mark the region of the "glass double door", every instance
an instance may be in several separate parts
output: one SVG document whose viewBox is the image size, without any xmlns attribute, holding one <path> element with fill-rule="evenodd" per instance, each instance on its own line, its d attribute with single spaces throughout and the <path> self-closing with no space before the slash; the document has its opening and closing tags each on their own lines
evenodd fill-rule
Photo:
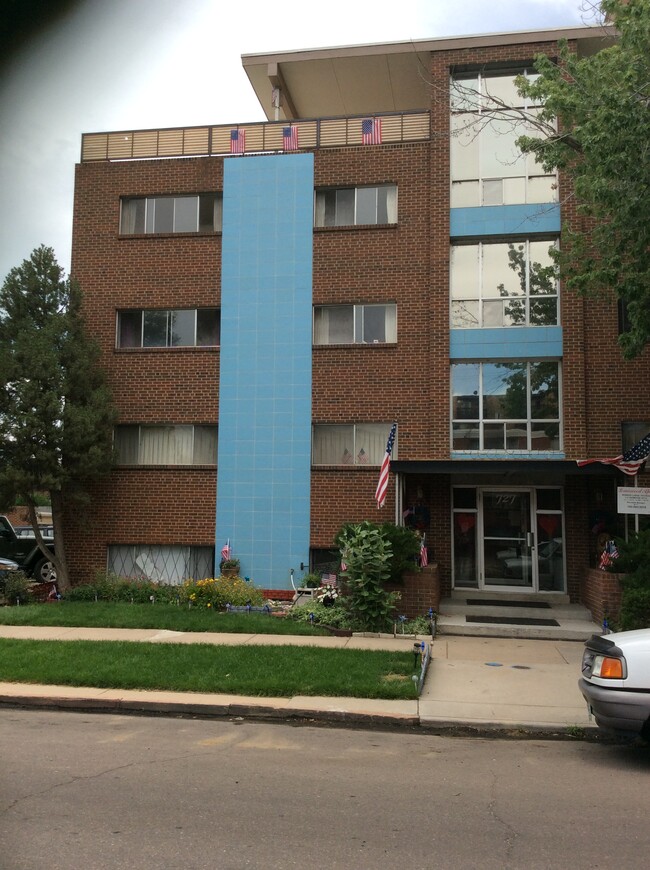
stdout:
<svg viewBox="0 0 650 870">
<path fill-rule="evenodd" d="M 453 541 L 454 563 L 454 587 L 459 588 L 473 588 L 498 591 L 566 591 L 563 546 L 563 514 L 561 489 L 556 487 L 526 488 L 488 487 L 460 487 L 454 489 L 454 524 Z"/>
</svg>

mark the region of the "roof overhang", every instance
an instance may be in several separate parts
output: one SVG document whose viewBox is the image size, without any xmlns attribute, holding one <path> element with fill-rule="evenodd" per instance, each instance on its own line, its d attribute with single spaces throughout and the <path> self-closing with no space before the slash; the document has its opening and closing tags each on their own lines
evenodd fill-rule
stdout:
<svg viewBox="0 0 650 870">
<path fill-rule="evenodd" d="M 530 460 L 526 459 L 516 460 L 512 459 L 496 460 L 397 460 L 391 461 L 390 468 L 394 473 L 411 474 L 489 475 L 500 475 L 505 478 L 515 475 L 526 474 L 530 476 L 571 475 L 613 477 L 616 471 L 615 466 L 596 464 L 579 467 L 575 461 L 565 460 Z"/>
<path fill-rule="evenodd" d="M 536 30 L 388 43 L 359 45 L 242 55 L 242 64 L 268 120 L 275 120 L 275 110 L 272 104 L 272 89 L 277 86 L 282 92 L 279 120 L 341 116 L 421 110 L 429 107 L 431 100 L 429 79 L 430 57 L 433 52 L 474 49 L 495 46 L 550 42 L 561 39 L 576 40 L 580 55 L 592 54 L 613 43 L 616 31 L 612 26 L 599 26 Z"/>
</svg>

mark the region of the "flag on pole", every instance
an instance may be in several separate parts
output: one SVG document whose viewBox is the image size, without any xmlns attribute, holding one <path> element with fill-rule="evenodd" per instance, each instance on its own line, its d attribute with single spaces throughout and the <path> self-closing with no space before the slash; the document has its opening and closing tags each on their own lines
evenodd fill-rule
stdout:
<svg viewBox="0 0 650 870">
<path fill-rule="evenodd" d="M 382 125 L 381 118 L 368 118 L 362 120 L 361 130 L 362 132 L 362 144 L 366 145 L 381 144 L 382 142 Z"/>
<path fill-rule="evenodd" d="M 298 150 L 298 127 L 294 125 L 283 127 L 283 147 L 285 151 L 293 151 Z"/>
<path fill-rule="evenodd" d="M 244 153 L 245 149 L 245 130 L 241 129 L 232 129 L 230 136 L 230 153 Z"/>
<path fill-rule="evenodd" d="M 375 494 L 375 498 L 378 509 L 382 508 L 385 502 L 387 493 L 390 465 L 390 461 L 396 434 L 396 423 L 393 423 L 391 427 L 387 442 L 385 454 L 382 463 L 378 482 Z"/>
<path fill-rule="evenodd" d="M 601 570 L 605 570 L 613 564 L 615 559 L 617 559 L 619 555 L 615 542 L 612 540 L 608 540 L 602 553 L 600 559 L 599 566 Z"/>
<path fill-rule="evenodd" d="M 629 450 L 618 456 L 611 458 L 605 458 L 581 460 L 576 460 L 579 467 L 594 463 L 613 465 L 629 476 L 635 476 L 646 461 L 650 453 L 650 432 Z"/>
<path fill-rule="evenodd" d="M 226 544 L 222 547 L 221 552 L 221 558 L 224 560 L 229 560 L 231 557 L 231 551 L 230 544 L 228 539 Z"/>
<path fill-rule="evenodd" d="M 420 567 L 423 568 L 428 565 L 428 554 L 425 542 L 425 536 L 423 536 L 420 551 Z"/>
</svg>

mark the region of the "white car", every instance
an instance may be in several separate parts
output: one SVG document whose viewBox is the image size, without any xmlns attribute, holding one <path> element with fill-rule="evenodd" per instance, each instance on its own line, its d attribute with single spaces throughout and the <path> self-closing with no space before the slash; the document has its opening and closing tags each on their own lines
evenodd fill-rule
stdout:
<svg viewBox="0 0 650 870">
<path fill-rule="evenodd" d="M 650 741 L 650 627 L 638 630 L 618 632 L 603 636 L 595 635 L 585 643 L 579 687 L 598 726 L 605 731 L 624 736 L 639 736 Z"/>
</svg>

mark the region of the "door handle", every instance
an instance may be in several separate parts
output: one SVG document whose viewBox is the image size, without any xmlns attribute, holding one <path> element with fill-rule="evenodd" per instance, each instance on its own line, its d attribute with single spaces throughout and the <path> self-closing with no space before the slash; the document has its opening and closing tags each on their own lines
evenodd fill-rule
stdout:
<svg viewBox="0 0 650 870">
<path fill-rule="evenodd" d="M 526 535 L 526 546 L 531 549 L 532 549 L 534 545 L 534 541 L 533 534 L 532 532 L 527 532 Z"/>
</svg>

